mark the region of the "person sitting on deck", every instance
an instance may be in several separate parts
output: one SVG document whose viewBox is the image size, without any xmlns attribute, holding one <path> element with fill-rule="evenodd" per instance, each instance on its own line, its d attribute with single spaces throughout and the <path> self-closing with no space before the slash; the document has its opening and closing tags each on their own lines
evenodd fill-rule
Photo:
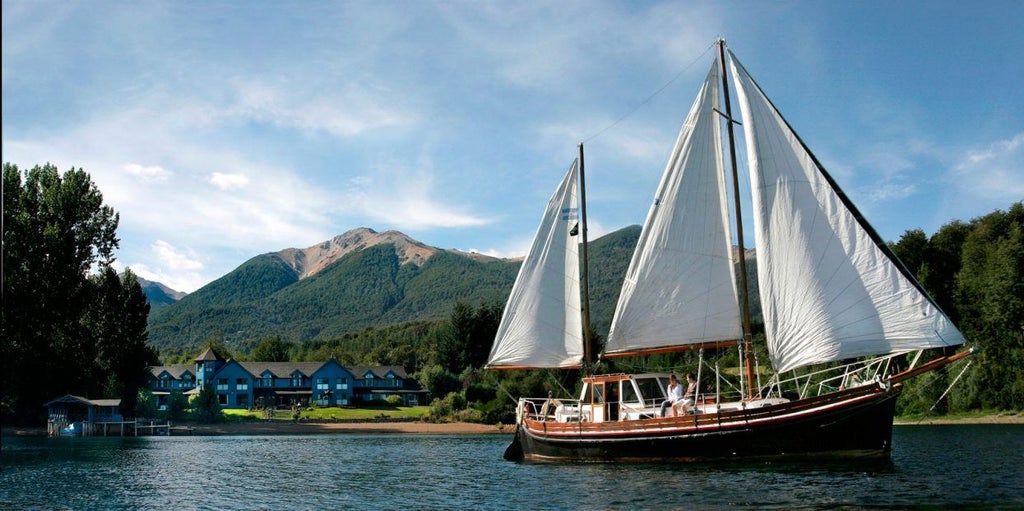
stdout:
<svg viewBox="0 0 1024 511">
<path fill-rule="evenodd" d="M 683 399 L 683 390 L 677 379 L 676 375 L 672 374 L 669 379 L 669 385 L 667 389 L 667 399 L 661 404 L 660 417 L 665 417 L 667 407 L 673 407 L 673 416 L 674 414 L 674 405 Z"/>
<path fill-rule="evenodd" d="M 696 379 L 692 373 L 687 373 L 686 376 L 688 384 L 686 391 L 682 395 L 680 399 L 674 403 L 672 408 L 674 417 L 676 414 L 676 405 L 681 405 L 681 409 L 685 412 L 686 408 L 693 405 L 695 403 L 695 399 L 697 387 L 697 383 Z"/>
</svg>

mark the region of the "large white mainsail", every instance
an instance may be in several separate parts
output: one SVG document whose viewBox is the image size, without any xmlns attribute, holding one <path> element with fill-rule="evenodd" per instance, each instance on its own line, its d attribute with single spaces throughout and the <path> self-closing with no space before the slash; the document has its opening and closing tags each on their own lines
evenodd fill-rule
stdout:
<svg viewBox="0 0 1024 511">
<path fill-rule="evenodd" d="M 581 232 L 577 222 L 578 160 L 573 163 L 549 202 L 531 248 L 521 267 L 503 314 L 487 365 L 488 368 L 565 368 L 580 367 L 583 356 L 583 347 L 580 293 L 580 280 L 577 232 Z"/>
<path fill-rule="evenodd" d="M 708 342 L 739 339 L 742 335 L 734 272 L 728 215 L 720 122 L 715 111 L 719 100 L 719 67 L 716 59 L 682 127 L 646 220 L 623 284 L 604 353 L 613 356 Z"/>
<path fill-rule="evenodd" d="M 738 61 L 729 52 L 741 107 L 752 186 L 759 286 L 769 351 L 776 371 L 782 372 L 807 365 L 856 357 L 963 344 L 964 337 L 915 282 L 903 272 L 880 245 L 880 241 L 841 192 Z"/>
</svg>

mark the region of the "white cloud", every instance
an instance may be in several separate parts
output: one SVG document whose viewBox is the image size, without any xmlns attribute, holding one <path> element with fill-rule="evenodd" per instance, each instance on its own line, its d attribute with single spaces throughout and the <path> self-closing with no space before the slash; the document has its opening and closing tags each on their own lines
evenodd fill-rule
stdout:
<svg viewBox="0 0 1024 511">
<path fill-rule="evenodd" d="M 197 254 L 190 250 L 183 251 L 178 249 L 168 242 L 162 240 L 158 240 L 150 247 L 160 262 L 169 269 L 174 270 L 201 270 L 205 267 L 202 262 L 198 260 Z"/>
<path fill-rule="evenodd" d="M 217 172 L 213 172 L 209 178 L 209 182 L 222 190 L 227 190 L 243 188 L 249 183 L 249 178 L 243 174 L 228 174 Z"/>
<path fill-rule="evenodd" d="M 414 124 L 418 115 L 388 105 L 398 103 L 397 98 L 390 98 L 386 94 L 350 83 L 341 85 L 330 83 L 315 82 L 316 87 L 339 92 L 329 96 L 310 89 L 310 85 L 289 83 L 279 86 L 261 82 L 247 81 L 238 87 L 236 103 L 226 108 L 223 114 L 228 116 L 265 122 L 284 128 L 291 128 L 309 131 L 325 131 L 341 138 L 352 137 L 374 129 L 386 128 Z"/>
<path fill-rule="evenodd" d="M 139 164 L 129 163 L 122 167 L 127 173 L 138 177 L 144 181 L 155 182 L 159 182 L 166 181 L 173 173 L 159 166 L 144 166 Z"/>
<path fill-rule="evenodd" d="M 972 195 L 985 198 L 995 202 L 1019 201 L 1024 195 L 1024 133 L 1019 133 L 1009 139 L 1000 140 L 990 143 L 987 147 L 971 149 L 961 156 L 948 176 L 949 181 L 960 189 Z M 1004 207 L 1008 204 L 998 205 L 994 207 Z"/>
<path fill-rule="evenodd" d="M 450 205 L 456 201 L 435 187 L 433 174 L 429 171 L 430 163 L 419 163 L 417 170 L 409 169 L 402 164 L 390 163 L 376 166 L 369 175 L 352 180 L 348 200 L 349 207 L 375 220 L 402 230 L 421 230 L 437 228 L 453 228 L 483 226 L 493 223 L 495 219 L 462 211 L 459 207 Z"/>
</svg>

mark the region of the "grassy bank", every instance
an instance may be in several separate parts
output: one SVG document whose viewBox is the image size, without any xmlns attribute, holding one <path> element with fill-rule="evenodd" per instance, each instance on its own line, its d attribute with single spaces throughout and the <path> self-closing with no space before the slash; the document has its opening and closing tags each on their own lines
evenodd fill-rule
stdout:
<svg viewBox="0 0 1024 511">
<path fill-rule="evenodd" d="M 298 411 L 298 418 L 306 420 L 359 420 L 382 419 L 421 419 L 428 413 L 429 407 L 425 406 L 406 407 L 402 406 L 382 406 L 378 407 L 343 408 L 337 407 L 313 408 L 306 408 Z M 287 420 L 295 420 L 295 412 L 288 410 L 275 410 L 269 413 L 259 410 L 254 411 L 244 410 L 227 409 L 223 411 L 226 421 L 243 421 L 256 419 Z"/>
<path fill-rule="evenodd" d="M 1024 412 L 1020 411 L 972 411 L 970 412 L 952 413 L 943 415 L 931 414 L 917 414 L 895 417 L 894 424 L 899 425 L 932 424 L 1024 424 Z"/>
</svg>

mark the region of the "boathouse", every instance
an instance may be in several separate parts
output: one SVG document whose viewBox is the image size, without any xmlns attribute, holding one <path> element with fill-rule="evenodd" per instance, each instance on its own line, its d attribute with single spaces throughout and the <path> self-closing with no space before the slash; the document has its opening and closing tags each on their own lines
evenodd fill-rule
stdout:
<svg viewBox="0 0 1024 511">
<path fill-rule="evenodd" d="M 99 435 L 118 434 L 122 436 L 135 434 L 135 421 L 125 421 L 120 413 L 119 408 L 121 403 L 121 399 L 97 399 L 93 400 L 83 397 L 69 394 L 48 402 L 44 405 L 48 410 L 48 418 L 47 426 L 49 436 L 58 436 L 67 428 L 72 427 L 67 431 L 86 436 Z"/>
</svg>

